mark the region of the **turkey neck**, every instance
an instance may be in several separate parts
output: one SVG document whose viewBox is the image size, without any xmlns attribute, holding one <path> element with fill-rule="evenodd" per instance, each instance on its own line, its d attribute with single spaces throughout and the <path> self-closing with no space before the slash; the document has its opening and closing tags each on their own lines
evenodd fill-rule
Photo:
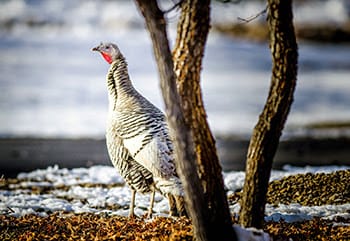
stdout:
<svg viewBox="0 0 350 241">
<path fill-rule="evenodd" d="M 122 55 L 119 58 L 112 62 L 107 75 L 107 86 L 109 98 L 110 106 L 114 109 L 116 109 L 116 104 L 120 102 L 124 102 L 126 100 L 131 96 L 135 95 L 135 90 L 133 86 L 129 77 L 126 60 Z"/>
</svg>

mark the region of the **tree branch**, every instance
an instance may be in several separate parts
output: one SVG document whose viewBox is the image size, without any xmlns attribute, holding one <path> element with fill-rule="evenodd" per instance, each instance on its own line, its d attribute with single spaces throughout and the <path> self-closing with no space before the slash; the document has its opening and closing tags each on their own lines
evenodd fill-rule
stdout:
<svg viewBox="0 0 350 241">
<path fill-rule="evenodd" d="M 164 9 L 163 14 L 166 14 L 174 10 L 175 9 L 180 7 L 183 1 L 184 0 L 180 0 L 176 3 L 172 6 L 172 7 L 167 10 L 165 10 Z"/>
<path fill-rule="evenodd" d="M 247 18 L 243 18 L 239 17 L 237 19 L 245 23 L 248 23 L 256 19 L 267 12 L 268 8 L 268 6 L 266 6 L 265 9 L 264 9 L 260 12 Z"/>
<path fill-rule="evenodd" d="M 185 120 L 180 102 L 180 97 L 177 90 L 176 83 L 176 76 L 173 67 L 172 55 L 169 47 L 169 43 L 166 32 L 166 24 L 163 13 L 159 8 L 156 0 L 135 0 L 145 20 L 147 28 L 151 36 L 155 57 L 157 64 L 160 77 L 161 87 L 170 129 L 173 136 L 175 148 L 175 157 L 178 173 L 184 186 L 187 208 L 192 219 L 194 230 L 194 234 L 197 240 L 202 241 L 208 240 L 208 235 L 205 229 L 200 233 L 198 227 L 209 227 L 208 208 L 206 204 L 201 183 L 198 174 L 195 160 L 196 156 L 194 152 L 194 146 L 191 131 Z M 198 214 L 192 210 L 202 210 Z"/>
</svg>

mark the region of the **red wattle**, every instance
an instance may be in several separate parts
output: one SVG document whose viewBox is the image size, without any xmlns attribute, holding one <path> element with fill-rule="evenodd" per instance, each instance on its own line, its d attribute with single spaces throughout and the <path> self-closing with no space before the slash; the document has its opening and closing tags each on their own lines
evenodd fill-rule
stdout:
<svg viewBox="0 0 350 241">
<path fill-rule="evenodd" d="M 102 55 L 105 60 L 110 64 L 112 63 L 112 59 L 111 56 L 103 52 L 101 52 Z"/>
</svg>

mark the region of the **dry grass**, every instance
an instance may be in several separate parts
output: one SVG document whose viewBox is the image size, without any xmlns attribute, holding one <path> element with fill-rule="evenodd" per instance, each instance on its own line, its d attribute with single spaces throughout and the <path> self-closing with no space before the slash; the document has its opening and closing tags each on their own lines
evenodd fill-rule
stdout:
<svg viewBox="0 0 350 241">
<path fill-rule="evenodd" d="M 303 24 L 295 24 L 295 31 L 298 39 L 326 43 L 349 43 L 350 39 L 350 21 L 339 26 L 338 25 L 326 24 L 321 25 Z M 255 21 L 248 23 L 242 22 L 238 23 L 226 24 L 222 25 L 217 24 L 212 27 L 218 31 L 227 35 L 244 39 L 247 39 L 258 42 L 267 41 L 269 37 L 268 27 L 266 22 L 262 21 Z"/>
</svg>

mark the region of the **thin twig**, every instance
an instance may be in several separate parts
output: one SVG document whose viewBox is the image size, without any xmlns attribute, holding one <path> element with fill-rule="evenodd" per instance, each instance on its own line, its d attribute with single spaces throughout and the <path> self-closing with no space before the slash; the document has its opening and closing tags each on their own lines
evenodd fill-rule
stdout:
<svg viewBox="0 0 350 241">
<path fill-rule="evenodd" d="M 164 14 L 166 14 L 172 11 L 178 7 L 182 4 L 183 0 L 178 1 L 177 3 L 173 3 L 175 4 L 170 8 L 168 10 L 164 10 L 163 13 Z"/>
<path fill-rule="evenodd" d="M 6 209 L 0 209 L 0 215 L 8 215 L 12 213 L 15 213 L 15 211 L 11 208 L 8 206 L 6 206 Z"/>
<path fill-rule="evenodd" d="M 243 18 L 239 17 L 237 19 L 244 22 L 244 23 L 248 23 L 254 20 L 267 12 L 268 8 L 268 6 L 266 6 L 265 9 L 264 9 L 260 12 L 247 18 Z"/>
<path fill-rule="evenodd" d="M 11 207 L 7 206 L 7 209 L 10 211 L 7 213 L 15 213 L 15 212 Z"/>
</svg>

